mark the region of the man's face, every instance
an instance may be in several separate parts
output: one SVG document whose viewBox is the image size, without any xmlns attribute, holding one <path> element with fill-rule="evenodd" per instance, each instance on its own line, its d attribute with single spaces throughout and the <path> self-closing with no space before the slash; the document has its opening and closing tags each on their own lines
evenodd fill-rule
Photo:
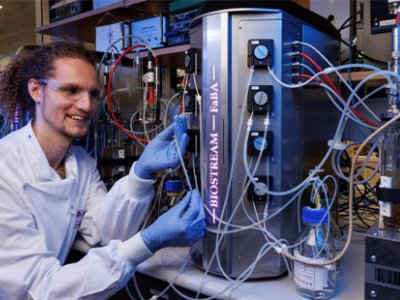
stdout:
<svg viewBox="0 0 400 300">
<path fill-rule="evenodd" d="M 60 58 L 53 61 L 54 69 L 50 77 L 40 81 L 43 85 L 43 98 L 36 112 L 36 122 L 68 138 L 85 137 L 91 118 L 98 107 L 99 85 L 96 70 L 90 64 L 83 60 L 75 58 Z"/>
</svg>

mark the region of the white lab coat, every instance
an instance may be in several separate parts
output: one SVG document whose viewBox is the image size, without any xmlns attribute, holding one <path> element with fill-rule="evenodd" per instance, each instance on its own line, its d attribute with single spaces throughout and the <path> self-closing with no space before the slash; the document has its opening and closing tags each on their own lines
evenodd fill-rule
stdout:
<svg viewBox="0 0 400 300">
<path fill-rule="evenodd" d="M 65 161 L 66 179 L 61 179 L 50 166 L 30 124 L 0 140 L 0 299 L 36 299 L 40 300 L 53 299 L 105 299 L 124 286 L 134 272 L 135 266 L 150 255 L 139 234 L 134 235 L 147 212 L 154 194 L 152 180 L 142 180 L 135 175 L 132 167 L 129 175 L 119 180 L 108 193 L 100 178 L 95 162 L 81 147 L 71 146 Z M 73 264 L 63 265 L 78 231 L 90 246 L 100 244 L 105 246 L 91 249 L 83 259 Z M 125 245 L 126 254 L 132 249 L 137 260 L 128 260 L 120 251 Z"/>
</svg>

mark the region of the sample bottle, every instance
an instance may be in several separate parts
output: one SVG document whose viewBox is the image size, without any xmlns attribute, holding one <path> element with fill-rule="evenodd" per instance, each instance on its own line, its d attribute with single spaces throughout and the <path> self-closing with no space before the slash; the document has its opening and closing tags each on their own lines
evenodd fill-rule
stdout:
<svg viewBox="0 0 400 300">
<path fill-rule="evenodd" d="M 182 197 L 183 185 L 182 180 L 172 179 L 171 180 L 167 180 L 165 183 L 165 191 L 168 197 L 167 202 L 168 209 L 177 204 L 181 198 Z"/>
<path fill-rule="evenodd" d="M 336 254 L 341 252 L 344 246 L 344 244 L 342 240 L 342 232 L 339 226 L 334 219 L 335 218 L 330 218 L 330 236 L 331 236 L 335 251 Z M 340 277 L 342 273 L 342 267 L 341 260 L 337 260 L 336 263 L 336 278 Z"/>
<path fill-rule="evenodd" d="M 344 246 L 342 239 L 343 234 L 337 222 L 336 222 L 334 217 L 330 217 L 330 225 L 329 229 L 330 233 L 330 237 L 332 238 L 332 242 L 334 246 L 335 250 L 336 253 L 340 253 Z M 337 279 L 340 276 L 341 272 L 341 261 L 337 259 L 336 264 L 336 275 Z M 331 201 L 334 201 L 331 198 L 327 204 L 326 201 L 321 201 L 321 205 L 326 208 L 327 207 L 323 204 L 329 205 L 332 207 Z"/>
<path fill-rule="evenodd" d="M 305 227 L 296 243 L 294 251 L 294 256 L 306 261 L 323 263 L 331 259 L 335 256 L 335 249 L 332 238 L 329 233 L 328 217 L 326 208 L 315 209 L 308 207 L 303 207 L 302 219 L 306 226 Z M 298 294 L 306 298 L 313 299 L 329 299 L 334 296 L 336 285 L 336 265 L 332 264 L 321 266 L 316 266 L 296 261 L 294 263 L 294 280 Z"/>
</svg>

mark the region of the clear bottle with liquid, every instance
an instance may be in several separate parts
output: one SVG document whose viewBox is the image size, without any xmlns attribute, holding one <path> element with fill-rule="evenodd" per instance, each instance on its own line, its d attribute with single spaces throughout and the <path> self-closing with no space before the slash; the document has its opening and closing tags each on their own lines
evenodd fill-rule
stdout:
<svg viewBox="0 0 400 300">
<path fill-rule="evenodd" d="M 309 207 L 304 207 L 302 217 L 305 227 L 297 241 L 294 251 L 295 257 L 308 261 L 322 263 L 332 259 L 335 255 L 335 248 L 332 237 L 330 236 L 329 231 L 327 212 L 325 208 L 314 209 Z M 294 281 L 298 294 L 309 299 L 329 299 L 334 296 L 336 287 L 336 264 L 331 264 L 323 266 L 316 266 L 296 261 L 294 263 Z"/>
<path fill-rule="evenodd" d="M 336 222 L 334 217 L 330 217 L 330 229 L 329 227 L 330 235 L 331 239 L 332 237 L 332 242 L 334 246 L 335 250 L 336 253 L 340 253 L 344 246 L 342 239 L 343 234 L 337 222 Z M 339 260 L 337 261 L 336 262 L 336 275 L 338 278 L 341 274 L 341 261 Z M 324 200 L 320 201 L 322 206 L 327 209 L 326 205 L 330 205 L 332 208 L 335 204 L 332 205 L 331 201 L 334 201 L 330 198 L 328 202 Z"/>
<path fill-rule="evenodd" d="M 335 218 L 330 218 L 330 234 L 332 238 L 335 251 L 336 254 L 341 252 L 344 246 L 344 241 L 343 243 L 342 238 L 343 234 L 338 224 L 334 219 Z M 336 276 L 337 278 L 341 276 L 342 272 L 342 264 L 340 259 L 336 261 Z"/>
</svg>

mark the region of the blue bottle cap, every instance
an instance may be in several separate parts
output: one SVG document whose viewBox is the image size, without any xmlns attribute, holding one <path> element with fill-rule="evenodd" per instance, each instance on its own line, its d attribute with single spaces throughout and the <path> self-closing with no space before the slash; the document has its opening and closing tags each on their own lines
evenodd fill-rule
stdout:
<svg viewBox="0 0 400 300">
<path fill-rule="evenodd" d="M 178 192 L 182 191 L 183 187 L 182 181 L 180 180 L 167 180 L 165 183 L 165 191 L 168 192 Z"/>
<path fill-rule="evenodd" d="M 328 217 L 327 210 L 326 208 L 322 208 L 316 209 L 318 208 L 312 208 L 308 206 L 304 207 L 303 206 L 302 214 L 302 218 L 303 222 L 311 224 L 317 224 L 321 223 L 323 224 L 328 222 Z"/>
</svg>

